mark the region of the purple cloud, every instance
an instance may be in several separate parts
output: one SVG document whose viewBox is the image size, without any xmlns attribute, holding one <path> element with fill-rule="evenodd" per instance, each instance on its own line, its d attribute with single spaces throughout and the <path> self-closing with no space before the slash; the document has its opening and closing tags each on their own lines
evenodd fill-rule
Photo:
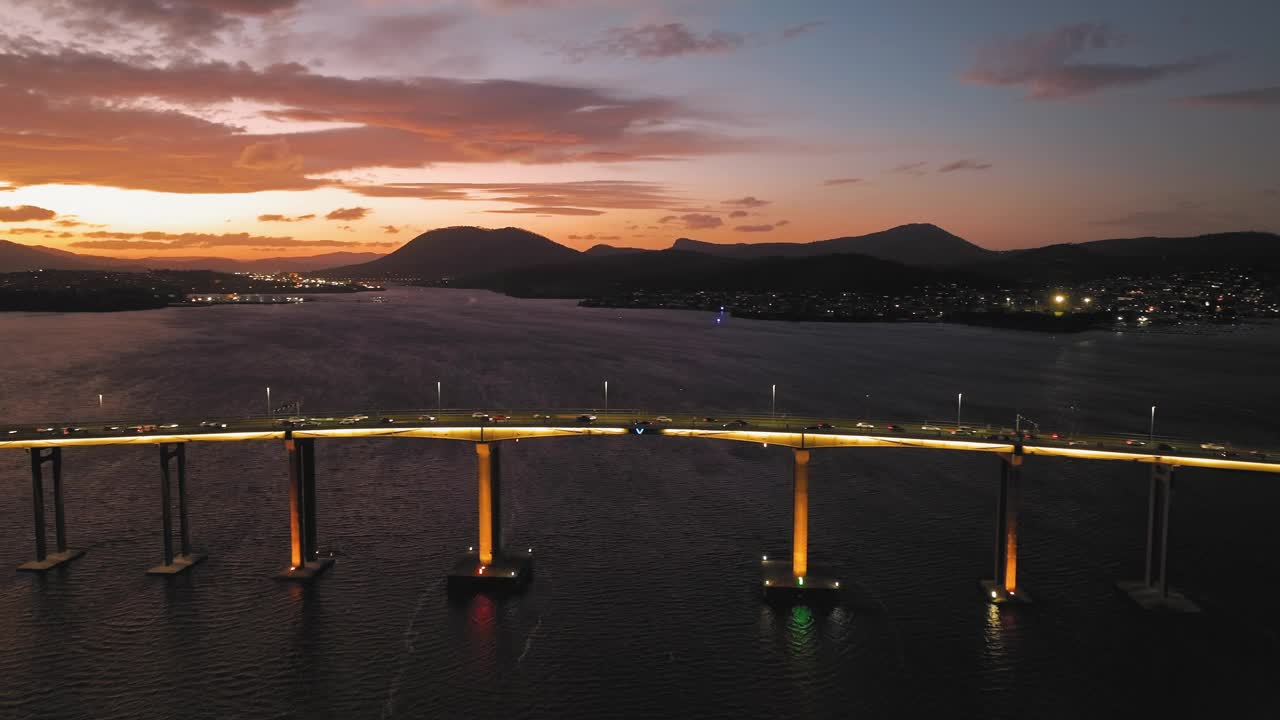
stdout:
<svg viewBox="0 0 1280 720">
<path fill-rule="evenodd" d="M 904 174 L 914 176 L 920 176 L 925 174 L 926 161 L 917 162 L 902 164 L 885 171 L 891 174 Z"/>
<path fill-rule="evenodd" d="M 737 226 L 733 229 L 737 232 L 755 233 L 762 232 L 769 232 L 773 230 L 775 226 L 770 224 L 763 224 L 761 225 L 745 225 Z"/>
<path fill-rule="evenodd" d="M 1061 99 L 1091 94 L 1112 87 L 1143 84 L 1167 77 L 1190 73 L 1222 60 L 1226 55 L 1203 56 L 1166 63 L 1132 64 L 1109 62 L 1080 62 L 1080 55 L 1122 47 L 1128 39 L 1103 23 L 1078 23 L 991 44 L 979 50 L 972 66 L 962 77 L 964 81 L 979 85 L 1024 87 L 1027 98 L 1039 100 Z"/>
<path fill-rule="evenodd" d="M 701 35 L 680 22 L 615 28 L 606 31 L 602 37 L 584 44 L 563 47 L 562 51 L 572 62 L 579 63 L 593 57 L 631 57 L 643 59 L 659 59 L 687 55 L 727 53 L 738 49 L 746 43 L 748 37 L 742 33 L 719 31 L 714 31 Z"/>
<path fill-rule="evenodd" d="M 972 159 L 962 159 L 940 166 L 938 170 L 939 173 L 945 173 L 962 170 L 972 170 L 976 171 L 985 170 L 991 168 L 992 164 Z"/>
<path fill-rule="evenodd" d="M 721 204 L 742 208 L 757 208 L 765 206 L 771 203 L 771 201 L 759 199 L 753 196 L 747 196 L 742 198 L 725 200 Z"/>
<path fill-rule="evenodd" d="M 1193 105 L 1254 108 L 1280 106 L 1280 85 L 1274 86 L 1186 97 L 1183 102 Z"/>
<path fill-rule="evenodd" d="M 855 184 L 863 182 L 862 178 L 836 178 L 823 181 L 822 186 L 839 186 Z"/>
</svg>

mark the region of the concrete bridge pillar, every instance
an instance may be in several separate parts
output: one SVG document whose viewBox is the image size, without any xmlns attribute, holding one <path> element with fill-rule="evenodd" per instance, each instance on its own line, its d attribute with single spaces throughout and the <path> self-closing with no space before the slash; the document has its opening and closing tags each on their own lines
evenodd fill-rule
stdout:
<svg viewBox="0 0 1280 720">
<path fill-rule="evenodd" d="M 980 584 L 987 599 L 994 603 L 1017 602 L 1030 602 L 1029 596 L 1018 586 L 1017 578 L 1019 528 L 1018 524 L 1021 499 L 1021 471 L 1024 458 L 1021 445 L 1017 445 L 1012 453 L 1001 455 L 1001 477 L 997 504 L 994 572 L 991 580 L 983 580 Z"/>
<path fill-rule="evenodd" d="M 793 526 L 792 549 L 792 573 L 795 578 L 804 578 L 808 573 L 808 504 L 809 466 L 810 452 L 806 449 L 793 449 Z"/>
<path fill-rule="evenodd" d="M 67 549 L 62 485 L 62 450 L 59 446 L 47 449 L 33 448 L 29 451 L 31 460 L 33 512 L 36 558 L 23 564 L 17 568 L 22 571 L 43 572 L 83 555 L 84 550 Z M 47 553 L 46 538 L 46 523 L 44 501 L 43 466 L 46 462 L 50 464 L 53 488 L 56 551 L 51 554 Z"/>
<path fill-rule="evenodd" d="M 1147 521 L 1147 538 L 1144 577 L 1142 581 L 1123 581 L 1117 583 L 1117 587 L 1143 608 L 1187 612 L 1199 612 L 1198 606 L 1183 595 L 1170 588 L 1168 574 L 1168 553 L 1170 514 L 1173 498 L 1175 474 L 1172 466 L 1162 463 L 1152 464 L 1150 476 Z"/>
<path fill-rule="evenodd" d="M 307 581 L 326 570 L 333 562 L 332 558 L 319 556 L 317 549 L 317 532 L 314 439 L 301 438 L 295 439 L 291 432 L 286 434 L 285 444 L 288 460 L 288 489 L 290 520 L 290 567 L 278 575 L 283 579 Z"/>
<path fill-rule="evenodd" d="M 501 446 L 495 443 L 476 443 L 478 487 L 479 561 L 482 565 L 492 565 L 496 553 L 500 553 L 502 545 L 501 532 Z"/>
<path fill-rule="evenodd" d="M 170 575 L 180 573 L 205 559 L 206 555 L 193 553 L 191 547 L 185 491 L 186 481 L 185 443 L 158 444 L 161 470 L 161 513 L 163 533 L 163 563 L 148 569 L 147 574 L 156 575 Z M 176 460 L 176 468 L 180 537 L 180 552 L 175 557 L 172 546 L 172 523 L 171 462 Z"/>
<path fill-rule="evenodd" d="M 767 600 L 818 602 L 830 601 L 837 597 L 840 583 L 824 571 L 811 567 L 808 554 L 809 486 L 809 473 L 810 451 L 802 447 L 793 449 L 792 486 L 792 549 L 790 561 L 782 560 L 770 560 L 767 555 L 761 559 L 762 591 Z"/>
<path fill-rule="evenodd" d="M 473 547 L 457 561 L 448 577 L 448 585 L 451 590 L 516 590 L 532 577 L 532 549 L 522 552 L 504 552 L 501 518 L 501 444 L 491 441 L 475 443 L 477 459 L 478 545 Z"/>
</svg>

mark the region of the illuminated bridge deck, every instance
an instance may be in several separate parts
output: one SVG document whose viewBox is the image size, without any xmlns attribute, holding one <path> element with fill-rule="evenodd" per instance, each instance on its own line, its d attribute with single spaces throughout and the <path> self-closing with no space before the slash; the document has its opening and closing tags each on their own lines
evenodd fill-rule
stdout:
<svg viewBox="0 0 1280 720">
<path fill-rule="evenodd" d="M 1280 473 L 1280 449 L 1236 446 L 1229 443 L 1138 435 L 1062 434 L 1045 433 L 1018 435 L 1009 428 L 938 423 L 722 414 L 709 415 L 669 414 L 632 410 L 601 412 L 585 410 L 525 411 L 487 410 L 451 410 L 439 412 L 417 410 L 363 414 L 329 414 L 292 418 L 245 417 L 165 422 L 67 422 L 0 426 L 0 449 L 63 448 L 191 442 L 228 442 L 297 439 L 382 438 L 426 438 L 479 442 L 577 436 L 657 436 L 747 442 L 805 449 L 844 448 L 908 448 L 1012 454 L 1020 444 L 1022 454 L 1272 473 Z"/>
</svg>

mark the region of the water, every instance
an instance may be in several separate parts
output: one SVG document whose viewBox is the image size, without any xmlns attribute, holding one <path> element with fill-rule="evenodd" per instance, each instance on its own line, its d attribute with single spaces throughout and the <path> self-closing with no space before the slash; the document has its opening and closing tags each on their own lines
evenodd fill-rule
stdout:
<svg viewBox="0 0 1280 720">
<path fill-rule="evenodd" d="M 69 540 L 88 555 L 46 576 L 0 572 L 0 718 L 447 717 L 1105 717 L 1131 712 L 1277 717 L 1274 512 L 1280 493 L 1273 478 L 1191 470 L 1180 473 L 1170 557 L 1174 582 L 1209 609 L 1201 618 L 1154 617 L 1132 608 L 1111 583 L 1141 576 L 1147 475 L 1138 467 L 1029 457 L 1025 477 L 1020 579 L 1038 603 L 999 610 L 982 602 L 975 582 L 991 573 L 997 459 L 912 449 L 814 451 L 810 543 L 813 560 L 839 569 L 848 593 L 838 609 L 771 609 L 757 597 L 757 558 L 789 551 L 790 463 L 786 448 L 647 437 L 527 440 L 504 450 L 504 527 L 510 545 L 537 549 L 537 578 L 522 597 L 449 601 L 442 579 L 457 553 L 475 541 L 474 452 L 465 443 L 427 440 L 318 441 L 320 546 L 339 555 L 335 568 L 309 588 L 274 581 L 289 550 L 284 452 L 277 444 L 200 444 L 188 449 L 193 541 L 210 559 L 186 575 L 166 580 L 142 574 L 160 559 L 157 453 L 152 446 L 65 451 Z M 342 296 L 291 307 L 216 307 L 97 315 L 0 315 L 0 417 L 24 421 L 199 418 L 264 412 L 266 385 L 278 401 L 304 399 L 304 411 L 434 407 L 440 379 L 446 407 L 596 407 L 608 379 L 611 407 L 766 412 L 776 382 L 779 412 L 949 420 L 963 391 L 965 420 L 1009 424 L 1017 411 L 1047 426 L 1145 432 L 1155 402 L 1157 433 L 1277 444 L 1275 368 L 1280 327 L 1247 326 L 1209 335 L 1086 334 L 1061 337 L 948 326 L 797 324 L 715 319 L 704 313 L 583 309 L 562 301 L 521 301 L 481 292 L 396 288 L 385 305 Z M 31 558 L 29 476 L 23 452 L 0 452 L 0 570 Z"/>
</svg>

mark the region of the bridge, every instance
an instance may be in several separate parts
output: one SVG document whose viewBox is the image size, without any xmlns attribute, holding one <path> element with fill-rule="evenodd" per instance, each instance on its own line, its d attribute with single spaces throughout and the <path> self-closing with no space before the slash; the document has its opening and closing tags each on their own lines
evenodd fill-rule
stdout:
<svg viewBox="0 0 1280 720">
<path fill-rule="evenodd" d="M 36 557 L 18 569 L 44 573 L 84 554 L 67 546 L 62 477 L 63 449 L 120 445 L 156 445 L 159 453 L 163 562 L 147 571 L 160 576 L 184 572 L 205 558 L 191 550 L 186 493 L 186 444 L 208 442 L 281 441 L 286 451 L 291 563 L 279 575 L 286 580 L 309 581 L 330 566 L 332 559 L 318 554 L 314 441 L 381 437 L 446 439 L 473 443 L 477 453 L 478 539 L 449 573 L 450 588 L 513 588 L 532 579 L 532 548 L 522 552 L 503 547 L 501 528 L 501 447 L 504 442 L 555 437 L 670 437 L 756 443 L 793 449 L 792 557 L 761 560 L 761 590 L 767 598 L 828 598 L 839 592 L 839 582 L 832 574 L 808 565 L 809 460 L 811 452 L 851 448 L 905 448 L 993 454 L 999 461 L 993 573 L 980 582 L 985 598 L 994 603 L 1031 601 L 1017 580 L 1020 489 L 1024 457 L 1034 455 L 1149 465 L 1150 477 L 1144 578 L 1116 584 L 1142 607 L 1196 612 L 1195 604 L 1169 586 L 1167 553 L 1175 469 L 1202 468 L 1280 474 L 1280 450 L 1143 435 L 1044 433 L 998 426 L 931 422 L 902 422 L 728 413 L 666 415 L 645 410 L 576 410 L 530 411 L 449 409 L 280 417 L 264 416 L 160 422 L 55 423 L 0 427 L 0 449 L 23 449 L 30 453 Z M 55 535 L 55 551 L 47 549 L 44 481 L 46 464 L 51 477 Z M 179 552 L 173 550 L 173 480 L 176 475 Z"/>
</svg>

